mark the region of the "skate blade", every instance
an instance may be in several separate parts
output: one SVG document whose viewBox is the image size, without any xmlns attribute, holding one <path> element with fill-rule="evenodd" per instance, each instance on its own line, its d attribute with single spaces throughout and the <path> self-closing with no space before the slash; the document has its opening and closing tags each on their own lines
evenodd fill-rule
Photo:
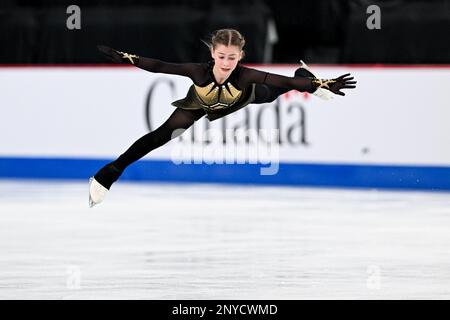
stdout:
<svg viewBox="0 0 450 320">
<path fill-rule="evenodd" d="M 92 176 L 89 180 L 89 207 L 91 208 L 97 204 L 92 200 L 90 192 L 90 187 L 94 178 Z"/>
<path fill-rule="evenodd" d="M 95 206 L 96 204 L 94 201 L 93 202 L 90 196 L 89 198 L 89 207 L 91 208 Z"/>
<path fill-rule="evenodd" d="M 310 71 L 310 69 L 303 60 L 300 60 L 301 67 L 309 71 Z"/>
</svg>

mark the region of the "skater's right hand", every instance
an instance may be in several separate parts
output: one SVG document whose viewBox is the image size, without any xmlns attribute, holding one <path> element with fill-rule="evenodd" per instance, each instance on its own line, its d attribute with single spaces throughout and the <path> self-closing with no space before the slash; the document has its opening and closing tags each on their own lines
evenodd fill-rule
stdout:
<svg viewBox="0 0 450 320">
<path fill-rule="evenodd" d="M 119 51 L 104 45 L 98 45 L 97 47 L 100 52 L 104 55 L 110 60 L 116 63 L 126 63 L 135 65 L 137 64 L 139 60 L 139 56 Z"/>
</svg>

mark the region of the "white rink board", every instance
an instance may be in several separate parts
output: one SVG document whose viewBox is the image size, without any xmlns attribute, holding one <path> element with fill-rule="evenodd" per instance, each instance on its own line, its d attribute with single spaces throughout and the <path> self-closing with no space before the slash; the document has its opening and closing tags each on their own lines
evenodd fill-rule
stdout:
<svg viewBox="0 0 450 320">
<path fill-rule="evenodd" d="M 448 123 L 450 112 L 447 93 L 450 82 L 450 68 L 397 68 L 327 67 L 313 66 L 313 71 L 324 79 L 351 72 L 358 82 L 356 90 L 347 90 L 345 97 L 336 96 L 332 101 L 323 101 L 314 96 L 292 92 L 271 105 L 252 105 L 226 117 L 227 128 L 242 126 L 248 116 L 249 128 L 256 128 L 257 116 L 261 117 L 260 127 L 274 129 L 278 104 L 281 140 L 280 161 L 285 162 L 439 165 L 450 166 L 450 130 Z M 3 91 L 0 97 L 1 114 L 0 121 L 0 157 L 57 157 L 80 158 L 115 158 L 124 151 L 138 138 L 148 132 L 145 115 L 147 95 L 150 87 L 158 82 L 150 102 L 153 130 L 175 110 L 169 103 L 184 96 L 191 82 L 189 78 L 151 73 L 131 67 L 9 67 L 0 69 L 0 83 Z M 175 140 L 149 154 L 146 159 L 170 159 L 172 150 L 181 142 Z M 260 69 L 286 75 L 293 75 L 296 66 L 256 66 Z M 202 118 L 196 125 L 196 134 L 201 134 L 203 128 L 208 120 Z M 223 119 L 209 123 L 212 129 L 221 129 Z M 286 143 L 288 133 L 295 143 Z M 173 82 L 173 93 L 169 87 L 168 82 Z M 300 118 L 300 110 L 304 110 L 304 118 Z"/>
</svg>

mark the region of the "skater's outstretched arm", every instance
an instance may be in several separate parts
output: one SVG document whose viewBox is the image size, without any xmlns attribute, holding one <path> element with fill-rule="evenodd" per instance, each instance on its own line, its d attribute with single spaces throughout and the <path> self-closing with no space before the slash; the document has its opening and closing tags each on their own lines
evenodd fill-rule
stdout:
<svg viewBox="0 0 450 320">
<path fill-rule="evenodd" d="M 195 83 L 201 72 L 202 64 L 192 63 L 171 63 L 156 59 L 143 57 L 142 57 L 117 50 L 106 46 L 101 45 L 97 46 L 98 50 L 110 60 L 116 63 L 125 63 L 134 65 L 149 72 L 171 74 L 185 76 L 191 78 Z"/>
<path fill-rule="evenodd" d="M 240 85 L 245 86 L 251 83 L 267 84 L 273 86 L 290 89 L 294 89 L 302 92 L 306 91 L 310 92 L 317 88 L 324 88 L 336 94 L 344 96 L 346 94 L 340 91 L 342 89 L 351 89 L 355 88 L 356 81 L 352 81 L 354 77 L 350 77 L 350 74 L 346 74 L 334 79 L 324 80 L 326 79 L 320 79 L 313 77 L 289 77 L 257 70 L 252 68 L 242 67 L 242 73 L 240 78 L 242 82 Z"/>
</svg>

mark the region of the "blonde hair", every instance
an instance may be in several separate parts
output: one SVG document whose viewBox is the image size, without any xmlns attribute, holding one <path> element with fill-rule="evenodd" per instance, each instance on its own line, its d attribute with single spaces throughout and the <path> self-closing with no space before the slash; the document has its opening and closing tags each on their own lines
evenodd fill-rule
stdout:
<svg viewBox="0 0 450 320">
<path fill-rule="evenodd" d="M 210 49 L 214 49 L 221 44 L 227 46 L 237 46 L 242 52 L 245 45 L 246 41 L 240 32 L 234 29 L 218 29 L 211 35 L 210 42 L 208 43 L 202 40 Z M 244 56 L 244 51 L 242 56 Z"/>
</svg>

